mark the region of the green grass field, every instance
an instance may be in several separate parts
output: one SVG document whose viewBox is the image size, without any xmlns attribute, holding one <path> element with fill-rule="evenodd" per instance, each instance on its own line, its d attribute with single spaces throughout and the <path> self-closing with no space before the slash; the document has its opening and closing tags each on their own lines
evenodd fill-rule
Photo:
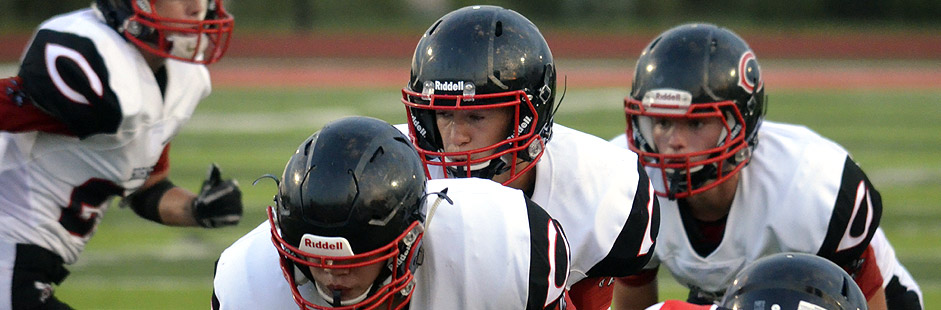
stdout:
<svg viewBox="0 0 941 310">
<path fill-rule="evenodd" d="M 174 141 L 171 153 L 171 176 L 176 184 L 195 190 L 201 181 L 209 162 L 218 162 L 225 176 L 239 179 L 244 195 L 246 210 L 243 222 L 236 227 L 216 230 L 166 228 L 136 217 L 131 210 L 112 207 L 78 263 L 70 267 L 72 274 L 56 292 L 59 298 L 80 309 L 206 309 L 209 305 L 214 261 L 224 248 L 265 219 L 264 210 L 277 189 L 270 179 L 252 187 L 252 181 L 266 173 L 280 175 L 285 164 L 299 143 L 328 121 L 347 115 L 368 115 L 396 123 L 404 121 L 404 108 L 398 101 L 399 89 L 291 90 L 255 90 L 218 88 L 196 111 L 191 121 Z M 925 293 L 925 302 L 928 306 L 941 304 L 941 158 L 941 123 L 939 119 L 941 91 L 770 91 L 769 120 L 803 123 L 848 148 L 882 193 L 885 206 L 882 224 L 899 257 L 919 282 Z M 570 86 L 557 118 L 557 122 L 606 138 L 622 133 L 625 123 L 620 106 L 626 89 L 575 89 Z M 661 298 L 685 298 L 685 293 L 665 272 L 661 272 Z"/>
</svg>

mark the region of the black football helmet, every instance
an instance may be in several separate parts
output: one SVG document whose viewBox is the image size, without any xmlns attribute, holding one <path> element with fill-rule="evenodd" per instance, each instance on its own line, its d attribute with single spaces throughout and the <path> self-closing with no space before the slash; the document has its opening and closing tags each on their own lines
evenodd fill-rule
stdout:
<svg viewBox="0 0 941 310">
<path fill-rule="evenodd" d="M 543 36 L 534 24 L 517 12 L 499 7 L 482 5 L 461 8 L 447 14 L 434 23 L 424 34 L 418 44 L 413 57 L 409 83 L 402 91 L 402 101 L 406 106 L 410 135 L 425 163 L 433 167 L 440 167 L 447 177 L 477 177 L 489 179 L 508 171 L 512 172 L 508 184 L 536 165 L 518 166 L 519 161 L 537 162 L 551 136 L 554 109 L 556 74 L 552 54 Z M 436 111 L 489 109 L 509 108 L 513 111 L 515 123 L 506 134 L 506 139 L 493 145 L 465 152 L 445 152 L 436 124 Z M 471 158 L 482 153 L 491 154 L 480 158 Z"/>
<path fill-rule="evenodd" d="M 234 26 L 234 18 L 224 10 L 223 0 L 206 0 L 207 7 L 203 20 L 188 20 L 174 19 L 159 15 L 156 11 L 154 3 L 161 0 L 96 0 L 95 6 L 103 16 L 107 24 L 141 49 L 161 57 L 202 64 L 210 64 L 219 60 L 227 50 Z"/>
<path fill-rule="evenodd" d="M 275 200 L 277 209 L 269 208 L 268 214 L 271 225 L 272 240 L 280 255 L 283 272 L 301 309 L 373 309 L 379 307 L 401 307 L 409 302 L 414 287 L 413 274 L 423 232 L 420 208 L 426 181 L 422 164 L 407 137 L 391 125 L 381 120 L 365 117 L 349 117 L 329 123 L 302 143 L 286 165 Z M 376 264 L 386 266 L 366 294 L 350 301 L 340 301 L 339 292 L 329 292 L 315 283 L 317 293 L 332 306 L 320 306 L 302 296 L 297 287 L 312 279 L 310 267 L 329 269 L 347 269 Z"/>
<path fill-rule="evenodd" d="M 664 184 L 656 186 L 657 195 L 672 198 L 682 198 L 713 188 L 730 177 L 746 165 L 757 142 L 757 133 L 765 112 L 764 82 L 755 54 L 744 40 L 728 29 L 709 24 L 686 24 L 671 29 L 658 36 L 643 51 L 637 61 L 631 92 L 624 102 L 628 125 L 626 129 L 629 148 L 639 155 L 643 165 L 658 168 Z M 652 137 L 653 118 L 720 119 L 725 127 L 715 147 L 703 151 L 678 154 L 661 154 Z M 702 161 L 693 157 L 708 157 Z"/>
<path fill-rule="evenodd" d="M 858 310 L 868 310 L 867 300 L 853 279 L 841 267 L 826 259 L 815 255 L 803 253 L 778 253 L 755 261 L 740 272 L 725 293 L 721 306 L 736 310 L 780 309 L 784 310 L 795 309 Z"/>
</svg>

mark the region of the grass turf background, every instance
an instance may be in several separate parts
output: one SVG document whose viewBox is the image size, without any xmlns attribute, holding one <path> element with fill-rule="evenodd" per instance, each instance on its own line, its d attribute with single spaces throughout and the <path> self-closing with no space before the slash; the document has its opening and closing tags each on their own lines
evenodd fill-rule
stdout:
<svg viewBox="0 0 941 310">
<path fill-rule="evenodd" d="M 173 142 L 171 150 L 171 178 L 177 184 L 196 191 L 210 162 L 220 163 L 225 178 L 233 177 L 239 180 L 243 190 L 246 212 L 239 226 L 216 230 L 166 228 L 136 217 L 131 210 L 114 206 L 108 210 L 101 226 L 76 265 L 70 266 L 72 274 L 55 292 L 59 298 L 80 309 L 204 309 L 208 307 L 212 286 L 213 263 L 224 248 L 265 219 L 264 211 L 276 190 L 274 182 L 262 181 L 252 187 L 251 182 L 266 172 L 280 176 L 284 165 L 299 143 L 328 121 L 348 115 L 370 115 L 396 124 L 404 120 L 404 108 L 398 101 L 398 88 L 278 89 L 219 87 L 199 106 L 190 122 Z M 850 151 L 883 195 L 884 209 L 882 224 L 899 257 L 922 287 L 928 307 L 941 303 L 941 200 L 941 123 L 939 118 L 941 90 L 824 90 L 769 90 L 769 120 L 804 124 L 841 144 Z M 576 89 L 570 85 L 556 121 L 607 139 L 622 132 L 625 125 L 620 103 L 626 91 L 619 88 Z M 668 272 L 660 272 L 661 298 L 685 298 L 686 291 L 671 279 Z"/>
</svg>

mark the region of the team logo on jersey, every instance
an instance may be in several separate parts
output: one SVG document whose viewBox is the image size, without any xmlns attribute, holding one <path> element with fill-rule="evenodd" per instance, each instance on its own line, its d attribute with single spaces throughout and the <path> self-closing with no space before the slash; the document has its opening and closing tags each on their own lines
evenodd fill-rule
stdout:
<svg viewBox="0 0 941 310">
<path fill-rule="evenodd" d="M 760 67 L 754 54 L 752 51 L 745 51 L 740 58 L 738 66 L 739 78 L 738 85 L 744 89 L 750 94 L 762 89 L 763 85 L 763 80 L 761 76 Z"/>
<path fill-rule="evenodd" d="M 132 170 L 131 179 L 132 180 L 140 179 L 144 179 L 148 178 L 154 167 L 138 167 L 140 168 L 135 168 Z"/>
<path fill-rule="evenodd" d="M 39 291 L 39 301 L 44 304 L 48 298 L 52 296 L 54 290 L 51 284 L 37 281 L 35 281 L 34 284 L 35 289 Z"/>
</svg>

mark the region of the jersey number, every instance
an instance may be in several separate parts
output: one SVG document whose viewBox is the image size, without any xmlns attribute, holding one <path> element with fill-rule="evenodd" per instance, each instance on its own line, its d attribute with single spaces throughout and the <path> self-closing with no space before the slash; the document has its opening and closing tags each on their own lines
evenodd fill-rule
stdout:
<svg viewBox="0 0 941 310">
<path fill-rule="evenodd" d="M 69 205 L 63 209 L 59 222 L 69 233 L 75 236 L 85 238 L 94 230 L 102 213 L 101 207 L 110 197 L 123 194 L 124 189 L 107 180 L 92 178 L 80 186 L 74 188 L 70 197 Z"/>
</svg>

